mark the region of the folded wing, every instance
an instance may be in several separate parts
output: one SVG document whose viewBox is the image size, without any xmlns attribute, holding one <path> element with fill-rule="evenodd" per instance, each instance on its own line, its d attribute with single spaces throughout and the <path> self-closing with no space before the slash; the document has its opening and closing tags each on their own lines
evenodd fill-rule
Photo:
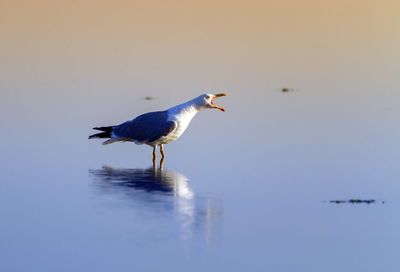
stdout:
<svg viewBox="0 0 400 272">
<path fill-rule="evenodd" d="M 168 116 L 167 111 L 160 111 L 158 112 L 152 112 L 141 115 L 134 119 L 113 127 L 112 131 L 113 137 L 123 138 L 132 140 L 138 143 L 147 143 L 152 142 L 162 137 L 167 135 L 173 131 L 177 127 L 177 123 L 174 121 L 168 121 Z"/>
</svg>

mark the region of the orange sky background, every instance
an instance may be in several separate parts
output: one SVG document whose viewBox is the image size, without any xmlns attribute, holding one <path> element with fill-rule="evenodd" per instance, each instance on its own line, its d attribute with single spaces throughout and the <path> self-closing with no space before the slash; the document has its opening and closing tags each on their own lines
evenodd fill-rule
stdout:
<svg viewBox="0 0 400 272">
<path fill-rule="evenodd" d="M 3 98 L 3 111 L 10 103 L 18 105 L 23 112 L 32 112 L 40 108 L 74 106 L 78 108 L 91 103 L 96 113 L 111 100 L 124 109 L 135 99 L 149 95 L 162 98 L 151 105 L 155 108 L 162 108 L 186 100 L 207 90 L 223 90 L 235 97 L 251 94 L 263 95 L 273 93 L 284 87 L 293 88 L 309 94 L 316 94 L 314 103 L 329 97 L 331 103 L 340 102 L 343 94 L 350 101 L 365 100 L 367 104 L 384 99 L 389 103 L 399 97 L 400 45 L 400 2 L 387 0 L 379 1 L 354 0 L 328 1 L 130 1 L 97 1 L 64 0 L 10 1 L 0 0 L 0 88 Z M 243 102 L 232 97 L 231 103 L 237 105 L 243 103 L 259 105 L 261 99 L 254 98 Z M 148 108 L 135 108 L 132 116 Z M 118 117 L 127 116 L 125 111 Z"/>
</svg>

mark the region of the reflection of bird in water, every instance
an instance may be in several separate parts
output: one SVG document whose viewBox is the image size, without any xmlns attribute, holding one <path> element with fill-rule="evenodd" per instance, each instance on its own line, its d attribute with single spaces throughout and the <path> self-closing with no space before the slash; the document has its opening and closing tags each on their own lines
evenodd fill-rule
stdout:
<svg viewBox="0 0 400 272">
<path fill-rule="evenodd" d="M 111 167 L 105 166 L 101 169 L 93 170 L 89 171 L 96 179 L 95 186 L 104 194 L 115 196 L 125 201 L 129 206 L 140 207 L 141 210 L 149 213 L 156 212 L 157 217 L 164 216 L 167 211 L 167 218 L 171 218 L 170 211 L 177 215 L 177 220 L 181 222 L 183 239 L 192 236 L 194 229 L 205 229 L 206 239 L 209 240 L 212 233 L 215 220 L 221 213 L 218 199 L 206 197 L 194 197 L 194 193 L 189 186 L 189 179 L 180 173 L 163 169 L 161 164 L 159 168 L 153 167 L 142 169 L 116 169 Z M 143 210 L 143 204 L 147 208 Z M 164 207 L 161 209 L 157 208 Z"/>
<path fill-rule="evenodd" d="M 174 195 L 187 199 L 192 199 L 194 195 L 188 185 L 188 178 L 179 173 L 171 171 L 165 171 L 162 167 L 158 168 L 152 167 L 145 169 L 116 169 L 105 166 L 101 169 L 97 170 L 90 170 L 90 172 L 110 185 L 133 188 L 139 190 L 143 190 L 149 192 L 160 192 L 171 193 Z"/>
</svg>

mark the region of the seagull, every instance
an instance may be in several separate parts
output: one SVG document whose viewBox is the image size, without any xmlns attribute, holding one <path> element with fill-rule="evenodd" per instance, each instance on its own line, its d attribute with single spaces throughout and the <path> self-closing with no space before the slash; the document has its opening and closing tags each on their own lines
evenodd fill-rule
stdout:
<svg viewBox="0 0 400 272">
<path fill-rule="evenodd" d="M 143 114 L 133 119 L 118 125 L 102 127 L 94 127 L 93 130 L 98 130 L 102 132 L 89 136 L 89 139 L 98 138 L 109 138 L 102 144 L 105 145 L 117 142 L 133 142 L 137 144 L 146 144 L 153 147 L 153 164 L 155 163 L 156 157 L 156 147 L 159 146 L 162 157 L 160 163 L 164 160 L 165 154 L 163 145 L 176 140 L 182 135 L 195 115 L 200 111 L 206 109 L 217 109 L 225 112 L 225 109 L 214 104 L 215 99 L 226 95 L 224 92 L 219 94 L 203 94 L 187 102 L 178 105 L 164 111 L 151 112 Z"/>
</svg>

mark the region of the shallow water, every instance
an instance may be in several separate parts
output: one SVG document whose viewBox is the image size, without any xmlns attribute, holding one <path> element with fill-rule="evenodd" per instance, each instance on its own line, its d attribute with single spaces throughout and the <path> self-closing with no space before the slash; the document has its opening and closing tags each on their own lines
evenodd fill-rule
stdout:
<svg viewBox="0 0 400 272">
<path fill-rule="evenodd" d="M 383 130 L 389 124 L 382 122 L 373 130 L 352 117 L 337 123 L 333 118 L 328 126 L 318 116 L 310 118 L 307 108 L 300 110 L 295 100 L 307 101 L 305 92 L 282 93 L 278 92 L 263 95 L 270 107 L 249 106 L 238 101 L 239 95 L 234 93 L 219 103 L 228 109 L 227 113 L 212 111 L 199 113 L 181 140 L 166 146 L 167 158 L 162 168 L 151 165 L 151 148 L 125 143 L 102 146 L 98 140 L 86 140 L 92 126 L 107 124 L 100 110 L 94 116 L 83 110 L 73 112 L 61 107 L 57 123 L 44 112 L 35 118 L 17 115 L 15 122 L 5 122 L 7 141 L 2 143 L 0 206 L 1 221 L 0 234 L 1 271 L 128 271 L 137 270 L 242 271 L 376 271 L 394 271 L 398 268 L 397 255 L 400 221 L 398 217 L 399 170 L 395 167 L 398 156 L 395 136 L 398 130 Z M 376 199 L 385 203 L 338 205 L 329 201 L 338 199 Z M 163 104 L 162 93 L 157 100 L 148 101 L 139 98 L 132 102 L 145 110 L 152 107 L 153 101 Z M 362 112 L 373 120 L 391 120 L 383 108 L 380 114 L 369 112 L 368 107 Z M 39 122 L 27 122 L 23 130 L 18 124 L 26 117 Z M 41 133 L 50 126 L 40 125 L 39 120 L 53 124 L 46 134 Z M 75 122 L 68 121 L 80 115 Z"/>
</svg>

